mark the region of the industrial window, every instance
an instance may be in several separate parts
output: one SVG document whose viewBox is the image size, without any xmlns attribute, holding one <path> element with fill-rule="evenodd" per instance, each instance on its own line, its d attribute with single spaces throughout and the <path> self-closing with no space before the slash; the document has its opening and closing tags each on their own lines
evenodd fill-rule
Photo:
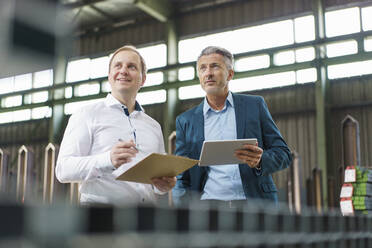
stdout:
<svg viewBox="0 0 372 248">
<path fill-rule="evenodd" d="M 232 92 L 238 92 L 249 91 L 268 88 L 279 87 L 281 86 L 295 84 L 296 80 L 295 73 L 293 70 L 288 72 L 283 72 L 257 76 L 238 79 L 229 81 L 229 87 Z"/>
<path fill-rule="evenodd" d="M 31 110 L 31 118 L 34 119 L 39 119 L 51 117 L 51 112 L 52 112 L 50 107 L 46 106 L 42 107 L 34 108 Z"/>
<path fill-rule="evenodd" d="M 189 39 L 181 40 L 178 47 L 179 53 L 179 62 L 182 63 L 195 61 L 201 50 L 207 46 L 214 45 L 223 47 L 234 53 L 240 53 L 275 47 L 292 44 L 294 43 L 293 20 L 285 20 L 283 21 L 275 22 L 241 29 L 198 37 Z"/>
<path fill-rule="evenodd" d="M 108 81 L 106 80 L 107 81 L 103 81 L 101 85 L 101 91 L 104 92 L 109 92 L 111 91 L 111 87 Z"/>
<path fill-rule="evenodd" d="M 265 54 L 262 55 L 252 56 L 240 58 L 236 60 L 235 59 L 235 64 L 234 68 L 236 72 L 253 70 L 264 68 L 266 68 L 270 66 L 270 59 L 269 55 Z"/>
<path fill-rule="evenodd" d="M 95 58 L 90 60 L 90 78 L 92 79 L 96 78 L 107 77 L 108 75 L 109 58 L 108 56 L 104 56 L 104 57 Z"/>
<path fill-rule="evenodd" d="M 39 103 L 48 101 L 48 91 L 39 91 L 41 92 L 36 92 L 32 94 L 32 103 Z"/>
<path fill-rule="evenodd" d="M 82 101 L 67 103 L 64 106 L 64 113 L 67 115 L 72 114 L 82 107 L 86 105 L 101 101 L 102 101 L 102 98 L 98 99 L 96 99 L 90 100 Z"/>
<path fill-rule="evenodd" d="M 72 96 L 72 87 L 66 87 L 64 90 L 65 93 L 64 94 L 65 98 L 71 98 Z"/>
<path fill-rule="evenodd" d="M 186 99 L 190 99 L 203 97 L 205 96 L 205 92 L 204 92 L 199 84 L 198 85 L 194 85 L 190 86 L 180 87 L 178 91 L 179 95 L 179 99 L 183 100 Z"/>
<path fill-rule="evenodd" d="M 164 80 L 164 76 L 163 72 L 154 72 L 152 73 L 148 73 L 146 77 L 146 81 L 145 82 L 144 87 L 162 84 Z"/>
<path fill-rule="evenodd" d="M 343 9 L 341 10 L 329 11 L 325 13 L 325 17 L 326 35 L 327 37 L 331 37 L 359 32 L 360 32 L 360 22 L 359 7 L 354 7 L 352 8 Z"/>
<path fill-rule="evenodd" d="M 354 40 L 349 40 L 347 41 L 337 42 L 331 43 L 326 45 L 326 51 L 327 57 L 335 57 L 345 55 L 354 54 L 358 52 L 358 45 L 356 41 Z"/>
<path fill-rule="evenodd" d="M 366 37 L 364 40 L 364 47 L 365 51 L 372 51 L 372 36 L 368 36 L 370 37 Z"/>
<path fill-rule="evenodd" d="M 296 72 L 296 82 L 301 84 L 302 83 L 315 82 L 317 79 L 317 72 L 316 68 L 310 68 L 306 69 L 298 70 Z"/>
<path fill-rule="evenodd" d="M 53 71 L 54 70 L 50 69 L 48 70 L 40 71 L 38 72 L 19 75 L 13 77 L 9 77 L 0 79 L 0 94 L 4 94 L 16 91 L 29 90 L 27 89 L 45 87 L 49 86 L 53 84 Z"/>
<path fill-rule="evenodd" d="M 314 16 L 310 15 L 308 16 L 301 17 L 294 19 L 294 21 L 295 39 L 296 43 L 304 42 L 314 40 L 315 38 L 315 31 Z"/>
<path fill-rule="evenodd" d="M 234 53 L 246 52 L 269 48 L 292 44 L 294 43 L 293 20 L 285 20 L 283 21 L 275 22 L 242 29 L 232 31 L 231 40 L 230 44 L 228 49 Z"/>
<path fill-rule="evenodd" d="M 191 80 L 195 78 L 195 71 L 194 67 L 185 67 L 178 70 L 178 80 L 181 81 Z"/>
<path fill-rule="evenodd" d="M 15 95 L 17 96 L 12 96 L 6 97 L 1 99 L 1 105 L 3 108 L 19 106 L 22 104 L 22 96 L 20 95 Z"/>
<path fill-rule="evenodd" d="M 3 112 L 5 113 L 0 113 L 0 123 L 11 123 L 13 120 L 13 112 Z"/>
<path fill-rule="evenodd" d="M 310 61 L 314 59 L 315 59 L 315 51 L 313 47 L 305 47 L 307 48 L 303 48 L 292 50 L 281 51 L 279 52 L 274 54 L 274 64 L 279 66 L 282 65 L 292 64 L 296 62 L 298 63 L 301 62 Z"/>
<path fill-rule="evenodd" d="M 15 111 L 13 113 L 13 122 L 22 121 L 30 120 L 31 118 L 31 109 L 23 109 L 25 110 L 21 110 Z"/>
<path fill-rule="evenodd" d="M 179 61 L 180 63 L 184 63 L 193 61 L 197 61 L 196 60 L 202 49 L 206 47 L 211 45 L 224 46 L 227 48 L 227 46 L 231 41 L 229 35 L 231 34 L 231 30 L 230 32 L 226 32 L 208 35 L 189 39 L 179 41 L 178 46 Z M 221 44 L 223 40 L 225 44 Z"/>
<path fill-rule="evenodd" d="M 0 79 L 0 86 L 1 84 L 0 90 L 0 94 L 4 94 L 6 93 L 13 92 L 14 86 L 14 77 L 7 77 L 9 78 L 4 78 Z"/>
<path fill-rule="evenodd" d="M 108 73 L 109 56 L 104 56 L 102 57 L 92 59 L 88 58 L 70 61 L 67 66 L 66 79 L 67 83 L 97 78 L 107 77 Z"/>
<path fill-rule="evenodd" d="M 287 72 L 278 73 L 242 78 L 238 79 L 234 79 L 229 82 L 229 89 L 233 92 L 240 92 L 249 91 L 282 86 L 291 85 L 296 83 L 296 73 L 293 71 L 289 71 Z M 202 89 L 200 85 L 192 85 L 192 86 L 179 87 L 179 96 L 180 100 L 197 98 L 204 97 L 205 93 Z M 316 81 L 316 71 L 313 67 L 313 70 L 309 71 L 304 71 L 300 70 L 297 76 L 300 83 Z"/>
<path fill-rule="evenodd" d="M 27 90 L 32 88 L 32 75 L 33 74 L 30 73 L 26 74 L 15 76 L 14 81 L 14 91 L 18 91 Z"/>
<path fill-rule="evenodd" d="M 279 66 L 282 65 L 293 64 L 295 61 L 295 54 L 294 50 L 285 50 L 287 51 L 282 51 L 274 54 L 274 64 Z"/>
<path fill-rule="evenodd" d="M 329 79 L 333 79 L 347 77 L 357 76 L 369 74 L 372 74 L 371 67 L 372 69 L 372 60 L 368 60 L 366 61 L 354 62 L 328 66 L 328 75 Z"/>
<path fill-rule="evenodd" d="M 167 50 L 166 52 L 167 46 L 164 44 L 161 44 L 157 45 L 140 48 L 138 50 L 143 57 L 146 62 L 147 69 L 149 69 L 166 66 L 167 62 Z"/>
<path fill-rule="evenodd" d="M 314 60 L 315 58 L 315 49 L 312 47 L 307 47 L 303 48 L 300 48 L 295 50 L 295 54 L 296 60 L 297 63 Z"/>
<path fill-rule="evenodd" d="M 154 91 L 146 92 L 141 92 L 137 94 L 137 100 L 141 105 L 145 105 L 157 103 L 161 103 L 166 102 L 166 91 L 164 90 L 158 90 Z"/>
<path fill-rule="evenodd" d="M 75 86 L 74 91 L 74 96 L 78 96 L 79 97 L 83 96 L 92 95 L 98 94 L 100 90 L 100 86 L 98 82 L 92 82 L 90 83 L 82 84 Z"/>
<path fill-rule="evenodd" d="M 53 71 L 52 69 L 48 69 L 50 70 L 46 70 L 37 72 L 34 73 L 33 88 L 37 88 L 49 86 L 53 84 Z"/>
<path fill-rule="evenodd" d="M 363 30 L 365 31 L 372 30 L 372 6 L 370 7 L 366 7 L 361 9 L 362 13 L 362 20 Z"/>
<path fill-rule="evenodd" d="M 49 97 L 48 91 L 39 91 L 34 93 L 26 94 L 24 98 L 24 103 L 26 104 L 37 103 L 46 102 L 48 99 L 48 95 Z"/>
<path fill-rule="evenodd" d="M 90 75 L 90 61 L 89 57 L 84 59 L 70 61 L 67 66 L 66 77 L 66 82 L 68 83 L 85 80 L 89 79 Z"/>
</svg>

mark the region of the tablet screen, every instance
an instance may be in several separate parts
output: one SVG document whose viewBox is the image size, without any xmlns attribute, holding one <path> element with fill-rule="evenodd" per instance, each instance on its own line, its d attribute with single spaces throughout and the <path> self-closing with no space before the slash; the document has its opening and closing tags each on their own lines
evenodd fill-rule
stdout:
<svg viewBox="0 0 372 248">
<path fill-rule="evenodd" d="M 204 141 L 200 157 L 200 161 L 199 165 L 202 166 L 218 165 L 233 164 L 238 164 L 242 162 L 234 156 L 234 152 L 245 144 L 251 144 L 255 145 L 257 141 L 256 137 L 251 139 L 247 139 L 225 140 L 212 140 Z"/>
</svg>

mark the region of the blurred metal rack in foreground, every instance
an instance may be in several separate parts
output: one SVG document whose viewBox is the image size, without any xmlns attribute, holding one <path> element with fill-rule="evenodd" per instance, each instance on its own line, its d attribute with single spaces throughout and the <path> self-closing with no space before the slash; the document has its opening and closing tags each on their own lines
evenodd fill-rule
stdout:
<svg viewBox="0 0 372 248">
<path fill-rule="evenodd" d="M 365 248 L 372 247 L 372 216 L 342 216 L 338 213 L 330 212 L 321 215 L 311 211 L 303 211 L 301 215 L 293 214 L 286 209 L 279 209 L 264 203 L 252 203 L 245 209 L 231 209 L 218 206 L 209 207 L 191 203 L 190 207 L 180 208 L 137 206 L 125 208 L 101 207 L 75 207 L 66 205 L 36 206 L 4 203 L 0 205 L 0 247 L 128 247 L 253 247 L 261 248 L 266 247 L 350 247 Z"/>
</svg>

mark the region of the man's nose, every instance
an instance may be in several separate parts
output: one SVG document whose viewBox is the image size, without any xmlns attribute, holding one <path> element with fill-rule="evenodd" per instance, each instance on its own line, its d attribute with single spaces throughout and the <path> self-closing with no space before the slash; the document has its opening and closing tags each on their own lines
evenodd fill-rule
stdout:
<svg viewBox="0 0 372 248">
<path fill-rule="evenodd" d="M 128 70 L 126 66 L 122 66 L 124 67 L 121 67 L 120 72 L 122 74 L 126 74 L 124 75 L 128 74 Z"/>
<path fill-rule="evenodd" d="M 213 75 L 211 74 L 206 74 L 205 79 L 207 80 L 211 80 L 213 77 Z"/>
<path fill-rule="evenodd" d="M 205 73 L 206 77 L 210 77 L 213 76 L 213 73 L 210 67 L 207 67 L 205 71 Z"/>
</svg>

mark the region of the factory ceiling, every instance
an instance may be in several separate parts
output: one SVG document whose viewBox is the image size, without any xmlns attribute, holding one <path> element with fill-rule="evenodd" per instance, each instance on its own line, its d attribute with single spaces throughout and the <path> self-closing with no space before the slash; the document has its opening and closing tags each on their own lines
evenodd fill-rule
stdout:
<svg viewBox="0 0 372 248">
<path fill-rule="evenodd" d="M 78 36 L 91 33 L 96 33 L 133 24 L 146 20 L 164 22 L 172 18 L 176 18 L 184 13 L 201 10 L 206 8 L 217 7 L 241 0 L 60 0 L 64 9 L 64 17 L 68 22 L 74 26 L 74 33 Z"/>
</svg>

